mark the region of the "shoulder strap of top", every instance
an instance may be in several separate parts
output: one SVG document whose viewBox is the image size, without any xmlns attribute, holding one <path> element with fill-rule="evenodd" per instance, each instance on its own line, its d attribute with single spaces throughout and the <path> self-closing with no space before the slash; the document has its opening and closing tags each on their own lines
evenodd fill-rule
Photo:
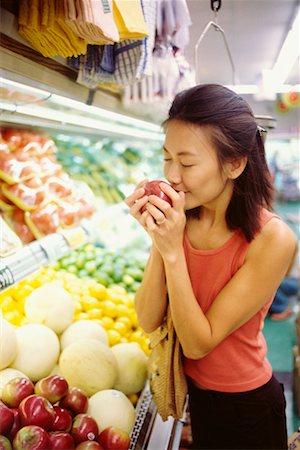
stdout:
<svg viewBox="0 0 300 450">
<path fill-rule="evenodd" d="M 262 227 L 268 223 L 272 218 L 277 218 L 281 220 L 281 217 L 277 214 L 270 211 L 264 208 L 261 210 L 260 219 L 261 227 Z"/>
</svg>

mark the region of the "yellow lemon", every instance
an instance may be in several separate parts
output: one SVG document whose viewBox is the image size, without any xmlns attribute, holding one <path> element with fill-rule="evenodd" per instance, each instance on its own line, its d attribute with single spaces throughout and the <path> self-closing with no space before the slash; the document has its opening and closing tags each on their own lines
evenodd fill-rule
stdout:
<svg viewBox="0 0 300 450">
<path fill-rule="evenodd" d="M 99 301 L 94 297 L 90 296 L 86 296 L 82 298 L 81 299 L 81 303 L 83 307 L 84 310 L 87 311 L 91 309 L 97 308 L 99 304 Z"/>
<path fill-rule="evenodd" d="M 132 327 L 132 323 L 129 317 L 125 316 L 123 318 L 123 316 L 118 318 L 118 322 L 120 322 L 124 323 L 125 326 L 127 331 L 131 329 Z"/>
<path fill-rule="evenodd" d="M 88 310 L 88 315 L 90 319 L 101 319 L 103 315 L 102 309 L 98 308 L 95 308 Z"/>
<path fill-rule="evenodd" d="M 81 312 L 77 314 L 74 317 L 74 319 L 75 321 L 80 320 L 85 320 L 89 319 L 88 314 L 85 312 Z"/>
<path fill-rule="evenodd" d="M 121 339 L 121 337 L 120 333 L 116 330 L 112 329 L 108 329 L 107 332 L 108 336 L 109 346 L 111 346 L 115 345 L 119 343 Z"/>
<path fill-rule="evenodd" d="M 110 329 L 112 326 L 114 322 L 112 318 L 105 316 L 100 319 L 102 326 L 106 329 Z"/>
<path fill-rule="evenodd" d="M 139 330 L 134 330 L 136 331 L 133 331 L 130 337 L 130 341 L 138 343 L 141 347 L 144 343 L 145 338 L 145 334 L 144 332 Z"/>
<path fill-rule="evenodd" d="M 8 296 L 8 297 L 4 299 L 1 303 L 1 309 L 4 313 L 8 312 L 13 311 L 17 308 L 16 307 L 17 304 L 13 298 Z"/>
<path fill-rule="evenodd" d="M 17 310 L 13 311 L 12 311 L 4 313 L 4 319 L 8 321 L 9 322 L 14 325 L 19 326 L 23 317 Z"/>
<path fill-rule="evenodd" d="M 115 303 L 110 300 L 105 300 L 102 304 L 103 308 L 103 312 L 105 316 L 113 318 L 116 317 L 117 313 L 117 309 Z"/>
<path fill-rule="evenodd" d="M 112 329 L 113 329 L 119 332 L 121 336 L 124 336 L 126 334 L 127 330 L 127 328 L 125 324 L 119 321 L 116 321 L 113 325 Z"/>
<path fill-rule="evenodd" d="M 135 311 L 132 311 L 129 316 L 130 320 L 131 320 L 132 326 L 133 328 L 137 328 L 138 326 L 138 321 L 137 316 Z"/>
<path fill-rule="evenodd" d="M 116 306 L 116 313 L 117 317 L 130 317 L 132 313 L 130 309 L 126 306 L 123 304 L 119 304 L 117 305 Z"/>
<path fill-rule="evenodd" d="M 106 298 L 107 292 L 106 287 L 100 283 L 90 284 L 89 289 L 90 295 L 91 295 L 100 300 L 102 300 Z"/>
<path fill-rule="evenodd" d="M 136 406 L 139 398 L 138 394 L 132 394 L 127 396 L 128 398 L 131 402 L 134 407 Z"/>
<path fill-rule="evenodd" d="M 83 310 L 83 308 L 81 302 L 76 300 L 75 302 L 74 300 L 74 311 L 75 315 L 76 315 L 82 312 Z"/>
</svg>

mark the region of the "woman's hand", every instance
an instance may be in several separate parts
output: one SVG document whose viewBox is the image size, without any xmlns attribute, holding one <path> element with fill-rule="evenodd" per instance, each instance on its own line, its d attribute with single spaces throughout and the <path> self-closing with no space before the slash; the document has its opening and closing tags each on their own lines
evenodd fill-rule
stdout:
<svg viewBox="0 0 300 450">
<path fill-rule="evenodd" d="M 185 207 L 185 193 L 175 191 L 172 187 L 167 184 L 162 182 L 160 185 L 161 190 L 172 200 L 172 206 L 167 202 L 154 195 L 149 195 L 146 204 L 146 210 L 142 215 L 142 220 L 146 229 L 150 235 L 154 244 L 164 259 L 165 258 L 176 258 L 178 248 L 182 248 L 184 228 L 185 230 L 186 219 L 184 205 Z"/>
<path fill-rule="evenodd" d="M 130 210 L 130 214 L 148 231 L 146 227 L 146 219 L 149 214 L 147 211 L 141 212 L 142 207 L 146 205 L 148 201 L 148 196 L 145 195 L 145 191 L 144 187 L 148 181 L 147 179 L 140 182 L 132 194 L 125 198 L 125 202 L 127 206 L 129 206 Z"/>
</svg>

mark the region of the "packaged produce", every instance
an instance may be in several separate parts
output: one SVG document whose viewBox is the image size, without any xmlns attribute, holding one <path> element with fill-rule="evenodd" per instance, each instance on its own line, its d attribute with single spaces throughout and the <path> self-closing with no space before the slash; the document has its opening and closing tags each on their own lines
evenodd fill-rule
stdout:
<svg viewBox="0 0 300 450">
<path fill-rule="evenodd" d="M 17 160 L 14 154 L 10 154 L 5 158 L 0 158 L 0 178 L 9 184 L 13 184 L 21 182 L 31 178 L 39 176 L 41 173 L 41 167 L 37 162 L 24 158 L 22 158 L 26 160 Z"/>
<path fill-rule="evenodd" d="M 36 187 L 34 188 L 27 185 L 26 182 L 9 185 L 2 183 L 2 191 L 6 198 L 7 198 L 20 209 L 27 211 L 35 209 L 37 206 L 42 205 L 46 202 L 47 198 L 47 191 L 44 186 Z"/>
<path fill-rule="evenodd" d="M 16 207 L 10 212 L 5 214 L 4 217 L 7 222 L 12 228 L 24 244 L 27 244 L 31 242 L 36 238 L 33 234 L 25 221 L 25 215 L 24 211 Z"/>
<path fill-rule="evenodd" d="M 0 181 L 0 210 L 4 212 L 10 212 L 13 210 L 14 206 L 14 205 L 3 193 L 1 188 L 2 184 Z"/>
<path fill-rule="evenodd" d="M 47 204 L 39 206 L 33 211 L 27 211 L 25 214 L 25 222 L 28 227 L 33 235 L 35 239 L 39 239 L 44 236 L 48 234 L 57 232 L 60 224 L 60 220 L 59 215 L 58 208 L 57 204 L 51 202 Z"/>
</svg>

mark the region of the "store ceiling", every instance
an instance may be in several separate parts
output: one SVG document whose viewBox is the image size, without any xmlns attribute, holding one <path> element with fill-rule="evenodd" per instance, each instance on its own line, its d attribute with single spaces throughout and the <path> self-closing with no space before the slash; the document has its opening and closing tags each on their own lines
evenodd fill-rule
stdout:
<svg viewBox="0 0 300 450">
<path fill-rule="evenodd" d="M 278 54 L 299 7 L 299 0 L 223 0 L 217 16 L 218 24 L 224 31 L 235 67 L 237 84 L 258 84 L 263 69 L 272 69 Z M 229 58 L 227 54 L 221 33 L 211 27 L 200 44 L 197 52 L 199 61 L 198 68 L 198 82 L 214 82 L 224 84 L 232 84 L 232 72 Z M 186 0 L 192 20 L 190 30 L 190 43 L 185 52 L 185 57 L 194 68 L 195 62 L 194 53 L 195 45 L 208 22 L 217 20 L 211 8 L 211 0 Z M 286 82 L 290 84 L 299 84 L 299 57 L 297 62 L 294 66 L 293 70 Z M 299 32 L 299 46 L 300 44 L 300 30 Z"/>
</svg>

